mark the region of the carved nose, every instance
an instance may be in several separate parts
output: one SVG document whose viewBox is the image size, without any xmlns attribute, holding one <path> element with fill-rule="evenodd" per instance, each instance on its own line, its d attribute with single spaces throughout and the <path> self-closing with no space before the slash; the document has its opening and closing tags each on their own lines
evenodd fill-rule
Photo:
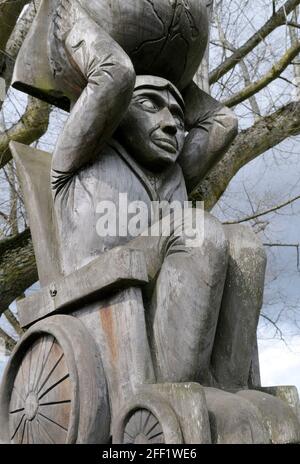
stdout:
<svg viewBox="0 0 300 464">
<path fill-rule="evenodd" d="M 176 123 L 172 115 L 168 109 L 166 107 L 161 113 L 160 129 L 161 127 L 162 131 L 170 135 L 176 135 L 177 131 L 177 128 Z"/>
</svg>

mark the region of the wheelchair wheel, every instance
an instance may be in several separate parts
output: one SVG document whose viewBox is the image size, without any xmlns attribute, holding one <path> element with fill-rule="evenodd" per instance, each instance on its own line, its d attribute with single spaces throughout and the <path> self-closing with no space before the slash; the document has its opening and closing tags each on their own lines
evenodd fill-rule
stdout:
<svg viewBox="0 0 300 464">
<path fill-rule="evenodd" d="M 115 444 L 179 444 L 183 443 L 182 434 L 178 420 L 175 413 L 169 404 L 163 399 L 155 395 L 149 394 L 138 394 L 123 411 L 120 416 L 120 420 L 115 424 L 113 438 Z"/>
<path fill-rule="evenodd" d="M 0 394 L 0 433 L 2 442 L 22 444 L 108 443 L 110 428 L 110 418 L 107 388 L 103 370 L 96 344 L 83 324 L 75 317 L 59 315 L 51 317 L 34 325 L 26 333 L 15 349 L 5 371 Z"/>
</svg>

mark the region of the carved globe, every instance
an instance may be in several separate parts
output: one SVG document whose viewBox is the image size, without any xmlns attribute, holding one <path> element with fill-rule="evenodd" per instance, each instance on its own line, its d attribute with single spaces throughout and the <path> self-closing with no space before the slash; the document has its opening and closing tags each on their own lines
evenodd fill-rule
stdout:
<svg viewBox="0 0 300 464">
<path fill-rule="evenodd" d="M 207 46 L 208 34 L 208 27 L 207 10 L 204 0 L 79 0 L 80 4 L 92 17 L 100 25 L 117 41 L 132 59 L 137 74 L 148 74 L 157 75 L 170 80 L 180 89 L 184 88 L 192 79 L 200 64 Z"/>
</svg>

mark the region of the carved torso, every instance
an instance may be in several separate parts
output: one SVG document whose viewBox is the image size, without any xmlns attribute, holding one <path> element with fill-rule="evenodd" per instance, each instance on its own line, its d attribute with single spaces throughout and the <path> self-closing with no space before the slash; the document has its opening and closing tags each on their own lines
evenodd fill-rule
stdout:
<svg viewBox="0 0 300 464">
<path fill-rule="evenodd" d="M 98 235 L 96 226 L 100 216 L 97 206 L 102 202 L 113 202 L 118 213 L 120 206 L 120 194 L 127 193 L 128 204 L 132 202 L 140 201 L 147 205 L 150 222 L 151 216 L 151 201 L 165 201 L 169 202 L 178 201 L 183 204 L 188 199 L 181 168 L 176 164 L 155 176 L 145 172 L 127 153 L 121 145 L 114 141 L 110 141 L 96 161 L 73 175 L 65 175 L 53 172 L 52 177 L 52 184 L 53 192 L 56 198 L 55 203 L 62 253 L 62 266 L 65 274 L 68 274 L 90 262 L 104 251 L 124 244 L 135 237 L 128 235 L 123 237 L 118 235 L 102 237 Z M 153 223 L 161 217 L 152 218 Z"/>
</svg>

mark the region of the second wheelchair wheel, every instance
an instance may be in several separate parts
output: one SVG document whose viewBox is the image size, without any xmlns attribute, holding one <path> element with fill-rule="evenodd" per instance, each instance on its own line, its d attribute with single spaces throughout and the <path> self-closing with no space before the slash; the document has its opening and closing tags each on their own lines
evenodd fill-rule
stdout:
<svg viewBox="0 0 300 464">
<path fill-rule="evenodd" d="M 119 417 L 115 422 L 113 428 L 113 439 L 115 444 L 147 444 L 151 445 L 156 444 L 183 444 L 183 439 L 181 429 L 178 419 L 174 411 L 166 400 L 159 396 L 149 393 L 142 393 L 135 395 L 121 413 Z"/>
</svg>

